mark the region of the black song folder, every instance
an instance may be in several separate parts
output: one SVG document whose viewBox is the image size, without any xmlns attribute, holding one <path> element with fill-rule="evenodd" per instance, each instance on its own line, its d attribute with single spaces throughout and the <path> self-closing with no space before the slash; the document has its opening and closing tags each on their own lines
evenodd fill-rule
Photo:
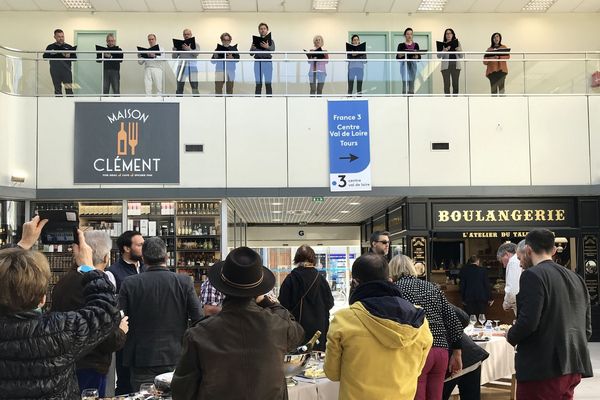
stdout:
<svg viewBox="0 0 600 400">
<path fill-rule="evenodd" d="M 253 35 L 252 40 L 253 46 L 258 50 L 266 50 L 261 45 L 262 42 L 266 42 L 269 46 L 272 44 L 271 37 L 271 33 L 268 33 L 265 37 L 257 36 Z"/>
<path fill-rule="evenodd" d="M 151 58 L 150 54 L 154 53 L 156 58 L 162 54 L 159 52 L 154 52 L 160 50 L 159 45 L 155 45 L 149 48 L 145 48 L 138 46 L 137 47 L 138 51 L 149 51 L 149 53 L 139 53 L 139 55 L 143 58 Z"/>
<path fill-rule="evenodd" d="M 192 50 L 196 49 L 195 37 L 191 37 L 191 38 L 183 40 L 172 38 L 174 48 L 179 51 L 184 51 L 183 49 L 183 45 L 185 44 L 189 46 Z"/>
</svg>

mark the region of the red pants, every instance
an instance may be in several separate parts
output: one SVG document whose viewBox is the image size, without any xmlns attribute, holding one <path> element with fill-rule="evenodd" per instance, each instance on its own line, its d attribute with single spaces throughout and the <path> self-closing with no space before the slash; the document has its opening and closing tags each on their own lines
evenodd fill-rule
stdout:
<svg viewBox="0 0 600 400">
<path fill-rule="evenodd" d="M 554 378 L 537 381 L 517 381 L 517 400 L 572 400 L 574 395 L 574 390 L 581 380 L 581 374 L 570 374 Z"/>
<path fill-rule="evenodd" d="M 440 400 L 442 397 L 445 376 L 448 368 L 449 358 L 448 348 L 432 347 L 429 353 L 422 371 L 418 379 L 418 385 L 415 400 Z"/>
</svg>

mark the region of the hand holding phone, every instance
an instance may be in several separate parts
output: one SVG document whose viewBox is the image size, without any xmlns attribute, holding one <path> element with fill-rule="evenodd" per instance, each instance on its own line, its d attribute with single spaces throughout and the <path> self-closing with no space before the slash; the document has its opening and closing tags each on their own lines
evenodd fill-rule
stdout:
<svg viewBox="0 0 600 400">
<path fill-rule="evenodd" d="M 48 219 L 42 219 L 37 215 L 32 218 L 32 220 L 23 224 L 23 231 L 21 239 L 18 244 L 21 248 L 28 250 L 33 246 L 40 236 L 43 228 L 48 223 Z"/>
<path fill-rule="evenodd" d="M 91 247 L 85 242 L 84 232 L 78 229 L 77 228 L 78 242 L 73 244 L 73 251 L 75 263 L 79 266 L 85 265 L 88 266 L 93 267 L 93 260 L 92 256 L 93 252 Z"/>
</svg>

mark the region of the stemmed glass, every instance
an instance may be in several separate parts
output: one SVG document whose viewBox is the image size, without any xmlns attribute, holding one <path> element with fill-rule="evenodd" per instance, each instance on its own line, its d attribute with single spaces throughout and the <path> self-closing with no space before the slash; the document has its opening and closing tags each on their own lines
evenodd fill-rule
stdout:
<svg viewBox="0 0 600 400">
<path fill-rule="evenodd" d="M 140 385 L 140 394 L 142 394 L 143 395 L 145 399 L 154 396 L 156 390 L 154 384 L 150 383 L 144 383 Z"/>
<path fill-rule="evenodd" d="M 478 319 L 481 324 L 482 327 L 484 327 L 486 321 L 486 317 L 485 314 L 481 313 L 480 315 L 479 313 Z"/>
<path fill-rule="evenodd" d="M 470 315 L 469 324 L 473 329 L 477 321 L 477 319 L 476 315 Z"/>
<path fill-rule="evenodd" d="M 97 389 L 84 389 L 81 394 L 81 399 L 84 400 L 95 400 L 99 399 L 99 393 Z"/>
<path fill-rule="evenodd" d="M 496 325 L 496 330 L 499 330 L 499 324 L 500 320 L 493 320 Z"/>
</svg>

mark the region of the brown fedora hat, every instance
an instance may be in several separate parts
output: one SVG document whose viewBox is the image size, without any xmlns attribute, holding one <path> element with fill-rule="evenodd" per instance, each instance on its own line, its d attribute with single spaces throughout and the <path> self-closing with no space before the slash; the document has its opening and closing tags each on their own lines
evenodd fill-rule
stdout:
<svg viewBox="0 0 600 400">
<path fill-rule="evenodd" d="M 213 287 L 226 295 L 237 297 L 256 297 L 267 293 L 275 286 L 275 276 L 270 270 L 262 265 L 262 260 L 259 254 L 247 247 L 239 247 L 231 251 L 223 262 L 219 262 L 210 268 L 208 274 L 209 280 Z"/>
</svg>

